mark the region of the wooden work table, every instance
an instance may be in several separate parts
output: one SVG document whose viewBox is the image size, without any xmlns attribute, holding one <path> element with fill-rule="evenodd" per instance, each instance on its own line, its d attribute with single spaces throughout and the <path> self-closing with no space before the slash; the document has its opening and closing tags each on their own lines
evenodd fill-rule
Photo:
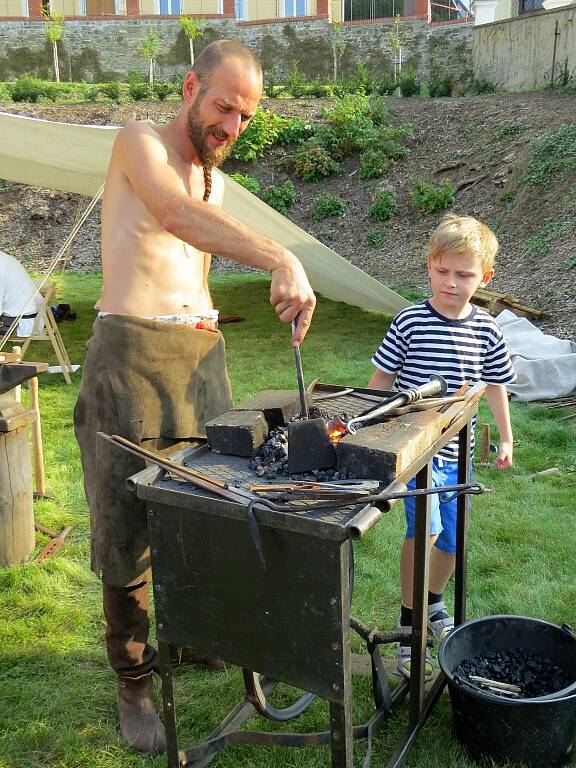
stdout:
<svg viewBox="0 0 576 768">
<path fill-rule="evenodd" d="M 375 694 L 376 711 L 367 725 L 354 728 L 352 721 L 352 661 L 350 631 L 352 540 L 367 535 L 374 524 L 385 524 L 382 512 L 390 505 L 386 502 L 311 512 L 302 503 L 282 512 L 256 504 L 252 510 L 160 473 L 154 466 L 130 478 L 130 484 L 147 504 L 153 570 L 154 594 L 162 679 L 169 768 L 207 765 L 221 748 L 238 743 L 260 743 L 275 746 L 299 746 L 330 743 L 333 768 L 352 768 L 353 737 L 368 737 L 384 722 L 386 714 L 409 693 L 409 725 L 388 763 L 388 768 L 400 767 L 446 683 L 441 672 L 427 692 L 424 681 L 427 634 L 427 589 L 429 562 L 430 495 L 416 496 L 414 595 L 411 680 L 404 680 L 389 692 L 377 649 L 369 652 L 384 684 Z M 262 688 L 280 680 L 328 701 L 330 713 L 330 730 L 321 734 L 252 734 L 238 728 L 254 713 L 259 691 L 247 684 L 247 697 L 201 744 L 183 751 L 178 745 L 169 645 L 191 646 L 227 662 L 263 674 Z M 383 499 L 416 475 L 417 490 L 431 487 L 431 458 L 456 434 L 459 440 L 458 484 L 466 485 L 470 476 L 471 426 L 484 386 L 470 388 L 465 401 L 453 404 L 445 414 L 414 414 L 413 424 L 425 424 L 425 430 L 417 429 L 417 446 L 407 445 L 393 483 L 381 494 Z M 205 447 L 197 444 L 179 451 L 172 459 L 211 474 L 224 467 L 231 482 L 241 479 L 248 460 L 207 454 Z M 455 579 L 455 623 L 465 621 L 466 589 L 466 542 L 469 495 L 458 496 L 457 549 Z M 410 413 L 401 418 L 405 430 L 409 428 Z M 259 538 L 262 558 L 256 552 L 255 535 Z M 276 711 L 270 719 L 289 719 Z"/>
</svg>

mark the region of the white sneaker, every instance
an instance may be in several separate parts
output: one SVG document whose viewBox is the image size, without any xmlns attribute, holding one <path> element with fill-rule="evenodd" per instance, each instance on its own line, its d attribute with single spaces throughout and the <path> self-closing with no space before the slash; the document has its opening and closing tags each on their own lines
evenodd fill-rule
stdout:
<svg viewBox="0 0 576 768">
<path fill-rule="evenodd" d="M 449 615 L 444 601 L 440 601 L 428 606 L 428 620 L 427 624 L 430 631 L 439 642 L 449 635 L 454 628 L 454 617 Z M 441 614 L 433 620 L 429 618 L 438 614 Z"/>
</svg>

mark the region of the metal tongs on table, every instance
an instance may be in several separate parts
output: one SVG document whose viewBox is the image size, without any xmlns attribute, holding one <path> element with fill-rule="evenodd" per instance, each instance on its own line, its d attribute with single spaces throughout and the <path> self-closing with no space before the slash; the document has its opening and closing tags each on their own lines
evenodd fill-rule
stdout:
<svg viewBox="0 0 576 768">
<path fill-rule="evenodd" d="M 259 485 L 252 485 L 249 490 L 259 496 L 276 500 L 319 499 L 333 499 L 346 500 L 371 495 L 377 492 L 381 484 L 376 480 L 348 479 L 335 481 L 295 481 L 284 483 L 274 483 Z"/>
<path fill-rule="evenodd" d="M 448 387 L 444 378 L 434 374 L 428 382 L 420 386 L 406 390 L 388 398 L 379 406 L 345 423 L 337 415 L 328 421 L 326 426 L 329 434 L 340 432 L 343 435 L 347 433 L 356 434 L 356 426 L 379 417 L 385 415 L 399 407 L 409 405 L 427 397 L 442 396 L 446 393 Z"/>
</svg>

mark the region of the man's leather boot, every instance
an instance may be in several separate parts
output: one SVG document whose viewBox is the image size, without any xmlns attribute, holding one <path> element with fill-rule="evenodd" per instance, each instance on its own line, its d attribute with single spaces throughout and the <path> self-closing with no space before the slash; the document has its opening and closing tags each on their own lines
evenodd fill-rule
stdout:
<svg viewBox="0 0 576 768">
<path fill-rule="evenodd" d="M 165 728 L 156 711 L 152 696 L 153 690 L 152 673 L 137 678 L 119 677 L 118 682 L 118 713 L 121 735 L 125 742 L 131 747 L 140 752 L 150 754 L 158 754 L 166 752 L 166 741 Z"/>
</svg>

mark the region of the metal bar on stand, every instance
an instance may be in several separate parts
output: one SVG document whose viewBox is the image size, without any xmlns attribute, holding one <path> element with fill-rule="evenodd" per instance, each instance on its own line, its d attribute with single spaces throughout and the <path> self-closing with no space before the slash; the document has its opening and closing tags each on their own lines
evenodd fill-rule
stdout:
<svg viewBox="0 0 576 768">
<path fill-rule="evenodd" d="M 455 568 L 455 580 L 454 595 L 455 609 L 454 613 L 456 626 L 462 624 L 466 619 L 467 560 L 467 539 L 470 501 L 467 494 L 457 497 L 456 549 Z M 467 422 L 459 433 L 458 482 L 469 482 L 471 465 L 470 457 L 472 433 L 470 422 Z"/>
<path fill-rule="evenodd" d="M 431 496 L 417 496 L 415 505 L 414 568 L 413 575 L 412 634 L 410 687 L 409 722 L 411 727 L 415 727 L 419 720 L 423 709 L 425 686 L 427 630 L 428 590 L 430 548 L 429 546 L 431 510 Z M 432 465 L 431 460 L 416 474 L 416 489 L 427 488 L 432 485 Z"/>
</svg>

